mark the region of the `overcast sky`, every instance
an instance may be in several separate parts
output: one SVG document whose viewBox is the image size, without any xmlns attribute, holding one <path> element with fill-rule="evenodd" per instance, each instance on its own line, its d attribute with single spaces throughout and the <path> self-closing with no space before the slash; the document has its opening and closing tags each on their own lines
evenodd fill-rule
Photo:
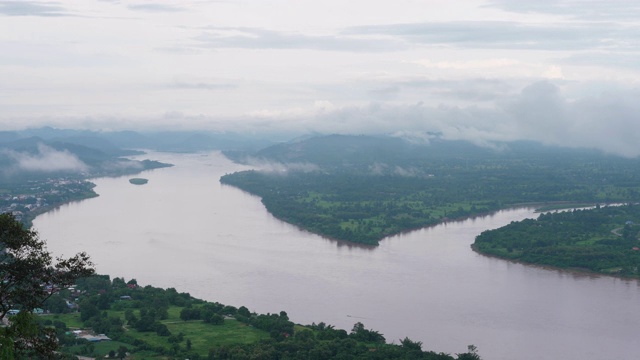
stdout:
<svg viewBox="0 0 640 360">
<path fill-rule="evenodd" d="M 636 0 L 442 0 L 155 0 L 68 0 L 62 1 L 0 0 L 0 130 L 43 125 L 100 129 L 140 129 L 149 125 L 167 128 L 221 130 L 353 133 L 402 133 L 437 132 L 447 138 L 470 139 L 480 143 L 496 140 L 533 139 L 555 144 L 591 146 L 630 156 L 640 155 L 640 3 Z"/>
</svg>

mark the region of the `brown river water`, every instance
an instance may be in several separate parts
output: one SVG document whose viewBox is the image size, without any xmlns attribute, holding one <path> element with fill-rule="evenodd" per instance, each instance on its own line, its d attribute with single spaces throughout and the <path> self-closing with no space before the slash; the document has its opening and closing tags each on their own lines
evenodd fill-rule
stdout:
<svg viewBox="0 0 640 360">
<path fill-rule="evenodd" d="M 38 217 L 33 224 L 54 254 L 68 256 L 80 251 L 89 252 L 100 273 L 137 280 L 139 284 L 174 288 L 206 300 L 237 306 L 243 305 L 259 313 L 286 311 L 294 322 L 305 324 L 322 321 L 348 331 L 358 321 L 384 335 L 388 342 L 397 342 L 405 337 L 424 342 L 423 349 L 454 354 L 466 351 L 467 344 L 475 344 L 484 360 L 539 359 L 638 359 L 640 332 L 640 287 L 638 281 L 580 274 L 513 263 L 476 254 L 470 248 L 475 236 L 483 231 L 537 215 L 529 208 L 502 211 L 489 216 L 444 224 L 384 239 L 377 248 L 353 246 L 319 237 L 277 220 L 266 211 L 259 198 L 218 182 L 221 175 L 244 169 L 218 154 L 178 154 L 154 153 L 141 157 L 173 163 L 174 167 L 149 171 L 137 176 L 149 179 L 149 184 L 138 186 L 128 183 L 129 177 L 94 179 L 99 197 L 67 205 Z"/>
</svg>

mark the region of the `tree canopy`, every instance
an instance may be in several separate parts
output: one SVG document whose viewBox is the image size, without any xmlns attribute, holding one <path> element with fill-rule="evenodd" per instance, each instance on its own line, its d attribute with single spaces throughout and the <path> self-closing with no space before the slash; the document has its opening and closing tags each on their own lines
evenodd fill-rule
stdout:
<svg viewBox="0 0 640 360">
<path fill-rule="evenodd" d="M 0 329 L 0 353 L 5 359 L 14 355 L 36 356 L 51 359 L 56 346 L 55 337 L 45 328 L 38 326 L 31 316 L 34 310 L 41 307 L 46 300 L 61 290 L 73 285 L 76 279 L 93 274 L 94 270 L 88 255 L 84 251 L 69 258 L 54 258 L 46 249 L 45 241 L 39 239 L 37 232 L 25 228 L 12 214 L 0 214 L 0 321 L 13 314 L 9 320 L 10 326 Z"/>
<path fill-rule="evenodd" d="M 640 206 L 630 204 L 622 206 L 608 206 L 561 212 L 540 214 L 538 219 L 527 219 L 509 224 L 498 229 L 485 231 L 476 238 L 473 248 L 481 253 L 529 263 L 566 268 L 580 269 L 600 273 L 629 277 L 640 277 L 640 242 L 639 238 Z"/>
</svg>

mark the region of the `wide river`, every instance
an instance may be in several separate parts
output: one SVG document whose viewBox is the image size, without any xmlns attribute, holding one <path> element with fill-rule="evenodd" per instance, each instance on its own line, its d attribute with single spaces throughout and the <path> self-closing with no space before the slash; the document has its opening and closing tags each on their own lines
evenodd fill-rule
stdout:
<svg viewBox="0 0 640 360">
<path fill-rule="evenodd" d="M 220 175 L 244 169 L 218 154 L 178 154 L 154 153 L 142 157 L 173 163 L 174 167 L 148 171 L 139 176 L 149 178 L 149 183 L 141 186 L 131 185 L 127 177 L 94 179 L 99 197 L 67 205 L 38 217 L 33 224 L 55 255 L 69 256 L 80 251 L 88 252 L 96 264 L 98 272 L 128 279 L 135 278 L 139 284 L 173 288 L 207 300 L 237 306 L 243 305 L 259 313 L 286 311 L 294 322 L 305 324 L 322 321 L 348 330 L 358 321 L 383 334 L 390 343 L 406 337 L 423 343 L 425 349 L 454 354 L 466 351 L 466 345 L 475 344 L 483 358 L 489 360 L 536 359 L 637 359 L 640 352 L 640 287 L 638 281 L 585 275 L 518 264 L 479 255 L 471 251 L 470 245 L 480 232 L 536 215 L 532 209 L 507 210 L 485 217 L 444 224 L 385 239 L 375 248 L 351 246 L 314 235 L 277 220 L 266 211 L 258 197 L 219 183 Z"/>
</svg>

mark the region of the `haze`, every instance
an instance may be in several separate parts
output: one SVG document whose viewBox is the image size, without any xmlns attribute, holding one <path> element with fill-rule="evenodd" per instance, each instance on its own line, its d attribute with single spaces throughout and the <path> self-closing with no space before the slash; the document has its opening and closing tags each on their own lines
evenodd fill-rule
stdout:
<svg viewBox="0 0 640 360">
<path fill-rule="evenodd" d="M 626 156 L 640 156 L 638 109 L 640 6 L 636 1 L 572 0 L 518 1 L 354 0 L 136 1 L 132 0 L 0 1 L 0 131 L 45 125 L 103 130 L 138 129 L 195 129 L 260 133 L 336 133 L 437 134 L 447 139 L 467 139 L 479 144 L 524 139 L 559 145 L 591 147 Z"/>
</svg>

